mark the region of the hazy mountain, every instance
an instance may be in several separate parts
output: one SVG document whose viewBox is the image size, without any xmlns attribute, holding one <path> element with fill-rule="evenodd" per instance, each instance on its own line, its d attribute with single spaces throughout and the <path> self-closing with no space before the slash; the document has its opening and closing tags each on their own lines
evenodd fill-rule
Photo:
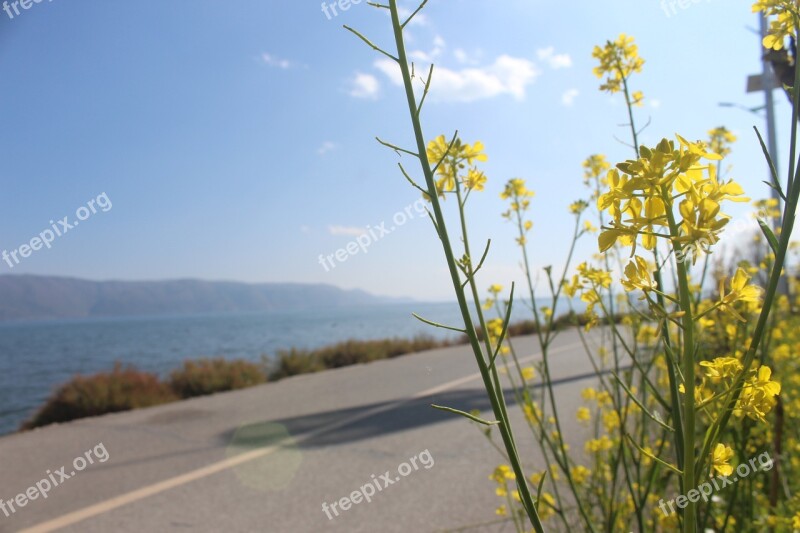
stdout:
<svg viewBox="0 0 800 533">
<path fill-rule="evenodd" d="M 0 280 L 0 320 L 34 320 L 39 319 L 154 315 L 163 314 L 189 314 L 231 312 L 253 312 L 355 306 L 395 302 L 400 300 L 375 296 L 360 290 L 346 290 L 322 284 L 274 283 L 254 284 L 189 280 L 133 282 L 113 281 L 96 282 L 72 278 L 28 275 L 1 275 Z"/>
</svg>

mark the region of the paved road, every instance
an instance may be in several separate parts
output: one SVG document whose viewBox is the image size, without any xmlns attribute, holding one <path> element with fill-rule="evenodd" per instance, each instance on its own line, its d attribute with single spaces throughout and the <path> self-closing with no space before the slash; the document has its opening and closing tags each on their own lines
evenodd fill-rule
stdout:
<svg viewBox="0 0 800 533">
<path fill-rule="evenodd" d="M 513 526 L 493 524 L 498 500 L 488 476 L 501 458 L 472 423 L 429 407 L 432 402 L 467 410 L 489 410 L 473 358 L 465 347 L 455 347 L 283 380 L 272 384 L 142 410 L 82 420 L 0 439 L 0 498 L 17 509 L 7 517 L 0 509 L 0 531 L 93 533 L 190 531 L 197 532 L 438 532 L 470 527 L 467 531 L 513 531 Z M 579 389 L 595 382 L 575 331 L 567 331 L 555 339 L 552 358 L 553 377 L 558 380 L 558 405 L 570 423 L 579 402 Z M 368 502 L 362 501 L 336 516 L 329 505 L 374 481 L 381 487 Z M 12 500 L 44 479 L 52 486 L 45 500 L 36 489 L 23 508 Z M 519 353 L 529 358 L 539 357 L 533 337 L 514 339 Z M 535 450 L 524 444 L 520 450 L 531 469 L 543 466 Z M 580 444 L 582 430 L 572 423 L 564 432 Z M 517 427 L 521 427 L 518 408 L 513 408 Z M 331 520 L 322 508 L 327 503 Z"/>
</svg>

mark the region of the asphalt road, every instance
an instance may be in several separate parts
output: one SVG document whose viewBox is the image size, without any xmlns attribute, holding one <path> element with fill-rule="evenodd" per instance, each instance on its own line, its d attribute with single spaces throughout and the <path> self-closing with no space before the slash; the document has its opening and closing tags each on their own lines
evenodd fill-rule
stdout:
<svg viewBox="0 0 800 533">
<path fill-rule="evenodd" d="M 463 418 L 430 408 L 431 402 L 464 410 L 478 409 L 491 414 L 472 354 L 466 347 L 454 347 L 283 380 L 272 384 L 135 411 L 99 417 L 0 438 L 0 531 L 93 533 L 190 531 L 197 532 L 388 532 L 513 531 L 512 524 L 498 524 L 494 509 L 501 503 L 488 476 L 502 458 L 473 424 Z M 594 383 L 589 363 L 574 330 L 561 333 L 553 343 L 551 361 L 553 376 L 557 381 L 557 401 L 567 425 L 564 434 L 579 447 L 585 431 L 573 421 L 580 399 L 579 390 Z M 529 434 L 522 432 L 520 450 L 529 472 L 543 467 Z M 533 337 L 515 338 L 518 354 L 532 360 L 539 357 Z M 369 500 L 343 506 L 340 501 L 362 487 L 364 495 L 372 491 L 367 485 L 377 487 Z M 518 407 L 511 407 L 517 427 L 524 430 Z"/>
</svg>

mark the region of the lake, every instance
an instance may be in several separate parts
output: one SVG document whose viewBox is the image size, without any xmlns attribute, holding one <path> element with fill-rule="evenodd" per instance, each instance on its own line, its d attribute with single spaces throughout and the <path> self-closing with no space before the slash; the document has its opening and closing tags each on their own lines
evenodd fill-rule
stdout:
<svg viewBox="0 0 800 533">
<path fill-rule="evenodd" d="M 411 316 L 413 311 L 428 319 L 460 327 L 460 314 L 456 303 L 413 303 L 307 311 L 134 318 L 117 318 L 5 323 L 0 323 L 0 434 L 12 432 L 42 404 L 54 389 L 78 373 L 88 374 L 111 369 L 116 361 L 165 376 L 188 358 L 222 356 L 259 362 L 263 355 L 273 356 L 277 350 L 291 348 L 315 348 L 348 339 L 380 339 L 394 337 L 406 338 L 425 333 L 438 338 L 455 338 L 456 333 L 426 325 Z M 531 313 L 519 304 L 512 320 L 527 319 Z"/>
</svg>

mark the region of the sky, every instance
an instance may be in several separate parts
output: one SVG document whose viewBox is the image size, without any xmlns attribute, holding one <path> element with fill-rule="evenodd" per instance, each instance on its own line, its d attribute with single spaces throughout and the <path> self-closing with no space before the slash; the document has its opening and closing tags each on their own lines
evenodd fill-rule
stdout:
<svg viewBox="0 0 800 533">
<path fill-rule="evenodd" d="M 18 254 L 0 264 L 0 273 L 60 275 L 99 280 L 146 280 L 190 278 L 252 282 L 322 283 L 423 300 L 454 299 L 440 244 L 414 190 L 398 171 L 398 161 L 421 181 L 414 159 L 380 146 L 375 137 L 412 149 L 413 137 L 404 93 L 387 61 L 342 27 L 349 25 L 393 52 L 388 14 L 363 2 L 335 12 L 316 1 L 242 0 L 228 3 L 192 0 L 149 3 L 114 0 L 45 1 L 0 14 L 0 190 L 0 249 Z M 632 157 L 622 99 L 598 91 L 591 48 L 624 32 L 635 37 L 646 64 L 631 86 L 645 93 L 645 105 L 636 111 L 644 145 L 676 134 L 701 140 L 713 126 L 725 125 L 740 137 L 727 163 L 750 197 L 766 197 L 766 167 L 751 126 L 763 124 L 763 119 L 742 109 L 718 106 L 721 101 L 754 108 L 763 103 L 763 94 L 745 94 L 745 77 L 761 70 L 756 20 L 747 1 L 697 0 L 684 3 L 637 0 L 546 2 L 535 0 L 432 0 L 407 28 L 407 48 L 418 72 L 435 62 L 432 89 L 422 115 L 426 140 L 458 130 L 464 142 L 483 141 L 489 159 L 480 166 L 488 178 L 485 191 L 472 195 L 467 207 L 472 247 L 479 250 L 490 237 L 493 245 L 480 281 L 481 286 L 522 280 L 513 228 L 500 215 L 506 208 L 499 195 L 508 178 L 523 177 L 534 191 L 530 253 L 534 268 L 563 266 L 573 225 L 567 206 L 585 195 L 581 163 L 589 154 L 603 153 L 614 163 Z M 776 92 L 780 144 L 788 143 L 789 105 Z M 596 236 L 586 236 L 576 249 L 579 261 L 596 252 Z M 347 243 L 371 240 L 354 254 L 346 252 Z M 745 206 L 727 210 L 736 219 L 746 218 Z M 39 237 L 38 250 L 19 248 Z M 406 14 L 416 4 L 401 1 Z"/>
</svg>

